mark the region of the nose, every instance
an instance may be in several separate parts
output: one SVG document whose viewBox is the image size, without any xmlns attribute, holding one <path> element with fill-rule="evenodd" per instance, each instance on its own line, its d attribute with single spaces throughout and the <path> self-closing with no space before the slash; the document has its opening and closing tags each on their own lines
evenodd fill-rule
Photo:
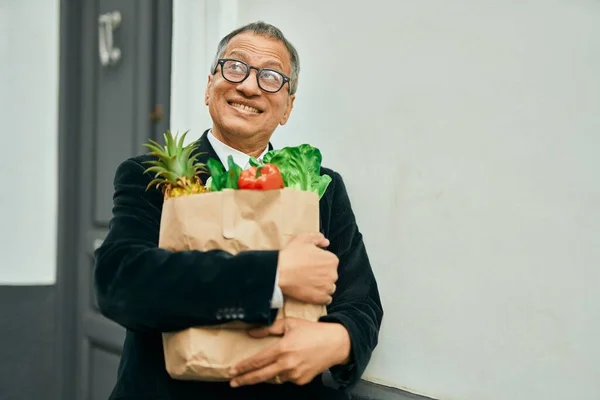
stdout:
<svg viewBox="0 0 600 400">
<path fill-rule="evenodd" d="M 259 95 L 261 94 L 261 90 L 258 84 L 257 77 L 258 71 L 251 69 L 248 77 L 243 81 L 237 84 L 236 89 L 241 92 L 248 97 Z"/>
</svg>

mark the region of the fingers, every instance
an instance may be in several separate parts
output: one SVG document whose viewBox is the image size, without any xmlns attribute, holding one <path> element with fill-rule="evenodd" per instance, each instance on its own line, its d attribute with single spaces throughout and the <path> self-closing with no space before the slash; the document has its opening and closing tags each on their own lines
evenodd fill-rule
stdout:
<svg viewBox="0 0 600 400">
<path fill-rule="evenodd" d="M 259 328 L 251 329 L 247 331 L 248 335 L 254 338 L 263 338 L 271 335 L 270 331 L 270 327 L 266 327 L 262 328 Z"/>
<path fill-rule="evenodd" d="M 330 305 L 333 301 L 333 297 L 319 293 L 320 294 L 316 294 L 311 297 L 309 302 L 310 304 L 321 305 Z"/>
<path fill-rule="evenodd" d="M 312 243 L 321 248 L 326 248 L 330 245 L 330 241 L 328 239 L 321 235 L 322 237 L 319 239 L 317 239 Z"/>
<path fill-rule="evenodd" d="M 277 359 L 279 355 L 279 345 L 274 345 L 243 361 L 239 363 L 228 371 L 230 375 L 234 377 L 245 374 L 250 372 L 259 370 L 269 365 L 274 363 Z"/>
<path fill-rule="evenodd" d="M 330 305 L 333 301 L 333 294 L 335 293 L 336 289 L 336 285 L 337 284 L 333 283 L 331 288 L 328 293 L 329 295 L 324 298 L 323 304 L 326 305 Z"/>
<path fill-rule="evenodd" d="M 295 237 L 293 241 L 302 243 L 311 244 L 322 248 L 326 248 L 330 245 L 330 241 L 322 234 L 319 232 L 313 232 L 309 233 L 301 234 Z"/>
<path fill-rule="evenodd" d="M 334 294 L 337 288 L 336 284 L 334 283 L 332 284 L 332 288 L 329 293 L 331 295 L 333 295 Z"/>
<path fill-rule="evenodd" d="M 327 291 L 327 295 L 323 296 L 319 302 L 319 304 L 328 305 L 330 305 L 333 301 L 333 295 L 336 291 L 337 287 L 335 283 L 331 283 L 331 288 Z"/>
<path fill-rule="evenodd" d="M 246 374 L 237 376 L 230 382 L 230 386 L 235 388 L 235 387 L 247 385 L 251 385 L 267 381 L 279 375 L 283 370 L 282 366 L 277 363 L 273 363 L 258 370 L 252 371 Z"/>
<path fill-rule="evenodd" d="M 269 336 L 280 336 L 284 335 L 286 328 L 286 322 L 284 318 L 277 320 L 270 326 L 248 330 L 248 334 L 252 337 L 257 338 L 263 338 Z"/>
<path fill-rule="evenodd" d="M 320 288 L 312 290 L 309 296 L 307 301 L 311 304 L 324 305 L 330 305 L 333 301 L 333 296 L 337 288 L 335 284 L 333 283 L 329 285 L 330 289 L 325 289 L 322 285 Z"/>
</svg>

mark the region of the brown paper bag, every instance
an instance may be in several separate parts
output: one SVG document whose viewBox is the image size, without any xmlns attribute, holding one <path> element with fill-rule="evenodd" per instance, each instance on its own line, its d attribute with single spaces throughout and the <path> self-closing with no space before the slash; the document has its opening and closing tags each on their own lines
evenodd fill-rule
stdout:
<svg viewBox="0 0 600 400">
<path fill-rule="evenodd" d="M 269 191 L 233 190 L 200 194 L 165 200 L 161 220 L 159 247 L 176 251 L 221 249 L 234 254 L 246 250 L 280 250 L 295 234 L 319 231 L 319 199 L 315 193 L 286 188 Z M 167 372 L 172 378 L 184 380 L 222 381 L 229 380 L 228 369 L 239 362 L 276 343 L 281 338 L 273 337 L 258 339 L 249 337 L 244 328 L 249 327 L 239 321 L 218 326 L 190 328 L 180 332 L 163 334 L 163 344 Z M 325 307 L 306 304 L 285 297 L 283 306 L 276 318 L 293 317 L 316 321 L 327 312 Z"/>
</svg>

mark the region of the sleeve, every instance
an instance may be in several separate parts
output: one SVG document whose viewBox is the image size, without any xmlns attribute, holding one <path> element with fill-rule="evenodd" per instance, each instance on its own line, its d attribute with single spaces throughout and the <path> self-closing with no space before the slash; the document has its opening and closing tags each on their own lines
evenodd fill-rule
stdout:
<svg viewBox="0 0 600 400">
<path fill-rule="evenodd" d="M 331 322 L 340 323 L 348 330 L 351 342 L 351 351 L 349 363 L 332 367 L 330 371 L 335 381 L 343 388 L 351 388 L 356 385 L 366 368 L 372 353 L 377 344 L 379 331 L 381 325 L 383 314 L 378 288 L 368 257 L 361 233 L 358 228 L 346 189 L 340 174 L 334 173 L 333 179 L 335 183 L 331 208 L 329 235 L 330 245 L 329 250 L 336 254 L 339 259 L 337 290 L 332 303 L 328 308 L 328 314 L 320 319 L 321 322 Z"/>
<path fill-rule="evenodd" d="M 280 287 L 279 286 L 279 270 L 277 270 L 276 275 L 275 283 L 274 287 L 273 294 L 271 301 L 271 308 L 276 309 L 283 307 L 283 304 L 284 300 L 282 291 Z"/>
<path fill-rule="evenodd" d="M 144 167 L 133 158 L 122 163 L 117 170 L 114 183 L 113 213 L 107 237 L 95 253 L 94 286 L 101 312 L 108 318 L 130 330 L 163 332 L 180 330 L 193 326 L 212 325 L 227 322 L 222 318 L 238 319 L 252 324 L 267 325 L 274 321 L 276 310 L 271 310 L 271 300 L 275 283 L 278 255 L 278 251 L 246 251 L 234 256 L 227 252 L 216 250 L 206 252 L 194 251 L 176 252 L 158 248 L 159 228 L 162 205 L 162 194 L 156 190 L 146 190 L 150 177 L 143 173 Z"/>
</svg>

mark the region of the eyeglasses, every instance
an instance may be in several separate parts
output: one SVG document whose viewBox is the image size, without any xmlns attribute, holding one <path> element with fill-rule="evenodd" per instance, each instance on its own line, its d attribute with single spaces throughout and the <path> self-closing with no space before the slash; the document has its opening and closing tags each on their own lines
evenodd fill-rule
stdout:
<svg viewBox="0 0 600 400">
<path fill-rule="evenodd" d="M 247 79 L 252 69 L 257 70 L 257 83 L 260 89 L 269 93 L 277 93 L 285 84 L 290 82 L 290 78 L 279 71 L 267 68 L 259 68 L 251 66 L 241 61 L 233 59 L 219 59 L 212 74 L 216 74 L 217 66 L 221 65 L 221 72 L 224 79 L 232 83 L 240 83 Z"/>
</svg>

